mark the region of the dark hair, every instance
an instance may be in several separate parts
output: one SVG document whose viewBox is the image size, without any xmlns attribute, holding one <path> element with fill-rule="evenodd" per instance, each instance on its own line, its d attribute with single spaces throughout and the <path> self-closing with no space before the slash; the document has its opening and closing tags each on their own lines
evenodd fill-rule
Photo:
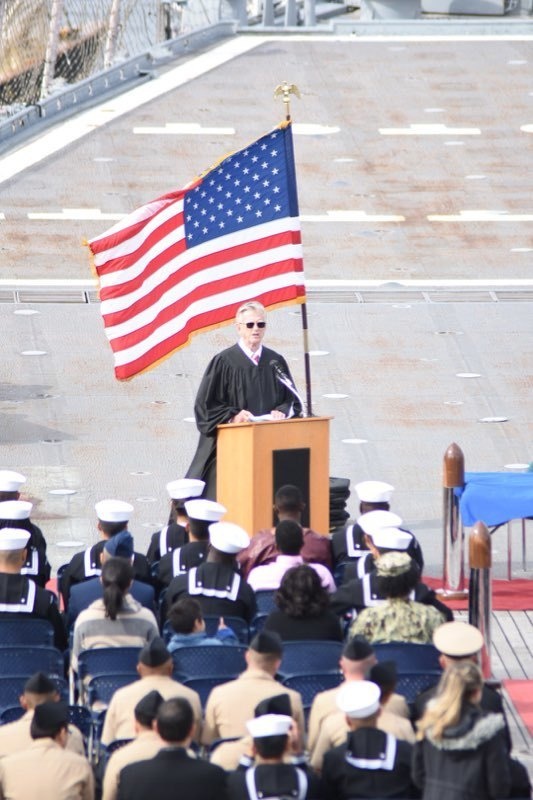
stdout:
<svg viewBox="0 0 533 800">
<path fill-rule="evenodd" d="M 17 490 L 15 491 L 0 491 L 0 502 L 15 500 L 19 499 L 21 493 Z"/>
<path fill-rule="evenodd" d="M 302 511 L 303 501 L 301 491 L 297 486 L 291 485 L 286 485 L 281 487 L 276 491 L 274 501 L 277 509 L 281 511 L 293 512 Z"/>
<path fill-rule="evenodd" d="M 115 621 L 118 613 L 122 610 L 124 597 L 133 579 L 133 568 L 130 562 L 121 558 L 111 557 L 104 564 L 102 568 L 101 578 L 103 587 L 103 598 L 105 609 L 105 616 Z"/>
<path fill-rule="evenodd" d="M 30 735 L 33 740 L 48 738 L 55 738 L 61 730 L 68 728 L 68 722 L 60 722 L 46 727 L 46 728 L 39 726 L 34 718 L 33 718 L 30 725 Z"/>
<path fill-rule="evenodd" d="M 201 606 L 196 599 L 188 597 L 183 597 L 174 603 L 169 610 L 168 615 L 168 619 L 172 628 L 176 633 L 187 634 L 192 633 L 196 621 L 203 618 Z"/>
<path fill-rule="evenodd" d="M 177 743 L 182 742 L 187 738 L 191 731 L 193 725 L 194 719 L 192 707 L 187 699 L 179 697 L 174 697 L 162 703 L 158 710 L 156 718 L 158 731 L 162 739 L 166 742 Z"/>
<path fill-rule="evenodd" d="M 283 577 L 280 587 L 275 596 L 275 601 L 278 607 L 288 615 L 295 618 L 318 617 L 329 605 L 329 597 L 327 591 L 323 588 L 317 572 L 308 565 L 301 565 L 288 570 Z"/>
<path fill-rule="evenodd" d="M 29 519 L 15 520 L 4 519 L 0 519 L 0 529 L 6 528 L 6 527 L 25 530 L 31 534 L 32 534 L 32 525 Z M 31 541 L 29 539 L 27 547 Z"/>
<path fill-rule="evenodd" d="M 258 753 L 263 758 L 278 758 L 282 756 L 285 750 L 287 743 L 288 735 L 277 735 L 271 736 L 261 737 L 253 740 Z"/>
<path fill-rule="evenodd" d="M 381 596 L 393 598 L 400 598 L 408 596 L 412 590 L 414 590 L 420 579 L 420 569 L 417 563 L 412 559 L 408 570 L 402 574 L 391 576 L 377 576 L 377 586 L 378 592 Z"/>
<path fill-rule="evenodd" d="M 278 523 L 275 530 L 275 538 L 277 547 L 280 553 L 287 555 L 298 555 L 303 547 L 303 531 L 301 526 L 296 522 L 292 520 L 285 520 Z"/>
<path fill-rule="evenodd" d="M 189 532 L 196 538 L 202 540 L 209 540 L 209 526 L 213 523 L 208 521 L 189 518 Z"/>
<path fill-rule="evenodd" d="M 123 530 L 127 527 L 127 522 L 124 521 L 116 522 L 105 521 L 99 520 L 99 525 L 101 532 L 108 537 L 112 537 L 116 534 Z"/>
</svg>

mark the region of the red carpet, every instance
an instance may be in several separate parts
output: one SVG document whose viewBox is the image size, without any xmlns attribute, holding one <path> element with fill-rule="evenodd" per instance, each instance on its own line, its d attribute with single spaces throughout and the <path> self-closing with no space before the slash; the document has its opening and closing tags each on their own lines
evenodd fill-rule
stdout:
<svg viewBox="0 0 533 800">
<path fill-rule="evenodd" d="M 493 589 L 492 608 L 496 611 L 500 610 L 519 611 L 533 610 L 533 580 L 518 579 L 510 581 L 502 580 L 492 580 Z M 443 597 L 443 602 L 453 610 L 464 610 L 468 608 L 468 601 L 457 600 L 448 600 Z M 423 576 L 423 582 L 433 589 L 437 589 L 442 587 L 442 579 Z"/>
<path fill-rule="evenodd" d="M 533 680 L 504 680 L 503 684 L 529 733 L 533 736 Z"/>
</svg>

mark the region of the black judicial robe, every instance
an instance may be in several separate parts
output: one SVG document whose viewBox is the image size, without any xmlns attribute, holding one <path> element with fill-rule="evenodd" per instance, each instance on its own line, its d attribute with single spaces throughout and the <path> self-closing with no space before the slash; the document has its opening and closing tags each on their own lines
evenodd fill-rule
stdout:
<svg viewBox="0 0 533 800">
<path fill-rule="evenodd" d="M 163 586 L 168 586 L 173 578 L 177 576 L 185 573 L 190 569 L 198 566 L 206 560 L 209 543 L 208 541 L 194 541 L 177 548 L 161 558 L 158 568 L 157 578 L 159 583 Z"/>
<path fill-rule="evenodd" d="M 411 780 L 412 745 L 404 741 L 400 741 L 391 735 L 375 728 L 362 728 L 349 733 L 346 743 L 330 750 L 325 754 L 322 775 L 324 797 L 346 800 L 350 798 L 411 798 L 419 796 Z"/>
<path fill-rule="evenodd" d="M 188 534 L 186 529 L 181 525 L 177 523 L 170 523 L 159 531 L 152 534 L 151 539 L 147 553 L 147 558 L 151 565 L 158 562 L 168 553 L 188 542 Z"/>
<path fill-rule="evenodd" d="M 355 578 L 344 583 L 331 596 L 331 608 L 335 613 L 340 614 L 355 610 L 357 613 L 363 609 L 384 602 L 385 598 L 378 589 L 378 577 L 375 570 L 360 578 Z M 453 621 L 453 613 L 449 608 L 438 600 L 434 591 L 420 581 L 415 587 L 413 599 L 418 602 L 433 606 L 444 615 L 447 621 Z"/>
<path fill-rule="evenodd" d="M 197 426 L 200 433 L 199 443 L 186 477 L 202 479 L 207 482 L 203 497 L 216 498 L 216 429 L 218 425 L 227 423 L 241 410 L 247 410 L 257 416 L 269 413 L 273 410 L 278 410 L 288 415 L 292 405 L 296 416 L 301 414 L 301 406 L 296 397 L 278 379 L 270 363 L 274 359 L 292 380 L 288 366 L 284 357 L 263 345 L 259 362 L 256 366 L 237 343 L 216 355 L 210 362 L 202 379 L 197 395 L 194 408 Z"/>
</svg>

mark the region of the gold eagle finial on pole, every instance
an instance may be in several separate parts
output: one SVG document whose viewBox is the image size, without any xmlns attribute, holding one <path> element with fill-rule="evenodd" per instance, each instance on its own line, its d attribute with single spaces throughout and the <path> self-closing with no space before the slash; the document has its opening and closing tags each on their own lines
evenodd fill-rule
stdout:
<svg viewBox="0 0 533 800">
<path fill-rule="evenodd" d="M 290 95 L 293 94 L 300 99 L 300 93 L 297 86 L 294 84 L 289 84 L 285 81 L 284 81 L 274 89 L 274 100 L 281 96 L 285 106 L 286 121 L 291 120 L 290 109 Z"/>
</svg>

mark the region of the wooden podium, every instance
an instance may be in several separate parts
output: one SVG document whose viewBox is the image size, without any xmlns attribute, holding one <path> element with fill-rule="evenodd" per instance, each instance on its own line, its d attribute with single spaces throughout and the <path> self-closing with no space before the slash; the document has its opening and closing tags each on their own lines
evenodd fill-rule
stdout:
<svg viewBox="0 0 533 800">
<path fill-rule="evenodd" d="M 326 535 L 329 531 L 329 417 L 307 417 L 294 419 L 219 425 L 217 431 L 217 500 L 229 510 L 225 518 L 242 526 L 251 536 L 261 529 L 273 527 L 273 502 L 275 491 L 286 483 L 300 487 L 307 506 L 303 525 Z"/>
</svg>

